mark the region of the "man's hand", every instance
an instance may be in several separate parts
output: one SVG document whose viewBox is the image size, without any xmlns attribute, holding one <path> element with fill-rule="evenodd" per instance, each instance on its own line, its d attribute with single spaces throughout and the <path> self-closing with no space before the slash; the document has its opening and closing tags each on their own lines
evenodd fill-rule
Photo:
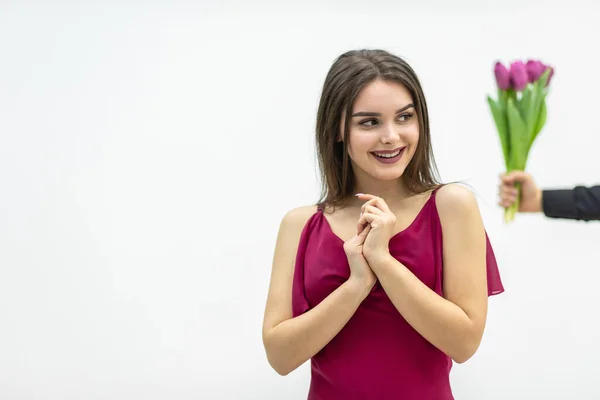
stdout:
<svg viewBox="0 0 600 400">
<path fill-rule="evenodd" d="M 530 174 L 522 171 L 514 171 L 501 176 L 501 182 L 499 186 L 499 205 L 505 208 L 510 207 L 517 200 L 517 191 L 516 184 L 520 184 L 521 192 L 521 197 L 519 207 L 519 212 L 542 212 L 542 191 L 538 188 Z"/>
</svg>

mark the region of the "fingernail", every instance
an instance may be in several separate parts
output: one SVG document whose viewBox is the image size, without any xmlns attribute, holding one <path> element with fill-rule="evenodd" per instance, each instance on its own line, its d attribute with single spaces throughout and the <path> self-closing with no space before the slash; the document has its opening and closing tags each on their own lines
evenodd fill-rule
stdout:
<svg viewBox="0 0 600 400">
<path fill-rule="evenodd" d="M 360 196 L 365 194 L 362 193 L 359 193 L 355 194 L 355 196 Z"/>
</svg>

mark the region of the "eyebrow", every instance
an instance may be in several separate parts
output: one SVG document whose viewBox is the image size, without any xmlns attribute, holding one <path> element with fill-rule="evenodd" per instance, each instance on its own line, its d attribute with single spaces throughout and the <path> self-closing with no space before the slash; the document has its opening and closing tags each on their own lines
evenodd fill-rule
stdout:
<svg viewBox="0 0 600 400">
<path fill-rule="evenodd" d="M 373 116 L 381 116 L 381 114 L 376 112 L 370 112 L 363 111 L 352 114 L 352 117 L 356 117 Z M 411 103 L 407 105 L 396 111 L 396 115 L 397 114 L 410 108 L 414 108 L 414 105 L 415 104 Z"/>
</svg>

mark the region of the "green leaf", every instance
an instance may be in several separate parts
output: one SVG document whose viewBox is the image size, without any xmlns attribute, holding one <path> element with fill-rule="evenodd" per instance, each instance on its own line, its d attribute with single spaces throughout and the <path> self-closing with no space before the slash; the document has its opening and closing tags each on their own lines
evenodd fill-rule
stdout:
<svg viewBox="0 0 600 400">
<path fill-rule="evenodd" d="M 546 70 L 534 85 L 534 100 L 530 106 L 529 114 L 529 118 L 532 122 L 529 126 L 529 142 L 528 153 L 531 148 L 537 136 L 546 122 L 547 112 L 545 101 L 546 95 L 546 89 L 545 87 L 551 70 Z"/>
<path fill-rule="evenodd" d="M 550 69 L 547 69 L 541 76 L 536 83 L 537 84 L 539 84 L 539 87 L 543 90 L 544 90 L 550 74 Z"/>
<path fill-rule="evenodd" d="M 531 148 L 535 140 L 545 124 L 547 116 L 547 109 L 545 99 L 545 95 L 542 100 L 540 112 L 535 126 L 533 132 L 529 147 Z"/>
<path fill-rule="evenodd" d="M 532 103 L 535 99 L 535 89 L 533 85 L 528 85 L 526 89 L 523 92 L 520 100 L 516 103 L 521 115 L 527 126 L 528 130 L 532 128 L 533 123 L 528 116 L 530 116 L 531 109 Z"/>
<path fill-rule="evenodd" d="M 508 123 L 505 110 L 503 108 L 500 101 L 497 103 L 492 99 L 488 95 L 488 103 L 490 107 L 491 112 L 494 119 L 500 140 L 504 157 L 505 163 L 508 169 L 508 163 L 510 152 L 510 144 L 508 134 Z"/>
<path fill-rule="evenodd" d="M 539 130 L 537 130 L 540 115 L 543 104 L 545 101 L 545 87 L 550 71 L 546 70 L 542 75 L 534 84 L 532 100 L 530 104 L 528 109 L 527 114 L 531 120 L 529 125 L 531 138 L 532 143 Z"/>
<path fill-rule="evenodd" d="M 510 98 L 507 103 L 507 111 L 509 134 L 509 139 L 511 152 L 509 161 L 508 170 L 512 170 L 516 169 L 521 170 L 525 169 L 529 147 L 529 133 L 527 126 L 515 104 L 514 100 Z"/>
</svg>

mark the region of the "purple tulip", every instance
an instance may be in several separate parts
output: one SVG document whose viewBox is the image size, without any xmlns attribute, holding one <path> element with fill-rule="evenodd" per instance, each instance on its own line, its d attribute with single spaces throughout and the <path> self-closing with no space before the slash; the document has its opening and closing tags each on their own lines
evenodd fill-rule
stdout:
<svg viewBox="0 0 600 400">
<path fill-rule="evenodd" d="M 511 81 L 513 88 L 517 91 L 522 91 L 526 87 L 529 82 L 529 78 L 528 76 L 527 69 L 524 63 L 520 61 L 516 61 L 511 64 L 510 71 L 510 75 Z"/>
<path fill-rule="evenodd" d="M 501 63 L 497 61 L 494 68 L 494 72 L 496 80 L 498 87 L 502 90 L 508 90 L 510 87 L 510 74 L 507 68 Z"/>
<path fill-rule="evenodd" d="M 532 83 L 536 82 L 542 75 L 545 71 L 547 67 L 541 62 L 536 60 L 529 60 L 526 66 L 528 77 L 529 82 Z"/>
</svg>

